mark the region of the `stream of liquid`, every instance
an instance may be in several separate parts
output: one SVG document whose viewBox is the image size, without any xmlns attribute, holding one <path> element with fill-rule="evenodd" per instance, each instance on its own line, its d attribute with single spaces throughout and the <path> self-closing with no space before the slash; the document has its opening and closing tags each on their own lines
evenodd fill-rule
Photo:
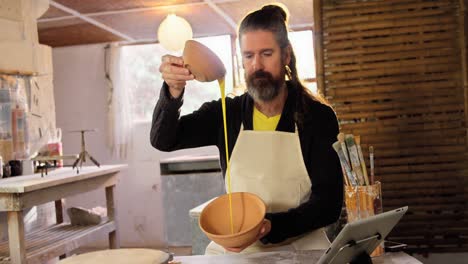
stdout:
<svg viewBox="0 0 468 264">
<path fill-rule="evenodd" d="M 218 84 L 219 82 L 221 96 L 222 110 L 223 119 L 224 133 L 225 144 L 226 158 L 227 167 L 226 165 L 226 171 L 227 191 L 229 199 L 229 204 L 230 224 L 231 234 L 234 234 L 233 219 L 232 208 L 231 187 L 230 163 L 230 162 L 228 150 L 228 136 L 227 132 L 226 111 L 226 106 L 225 85 L 225 81 L 224 77 L 220 79 L 218 79 Z"/>
</svg>

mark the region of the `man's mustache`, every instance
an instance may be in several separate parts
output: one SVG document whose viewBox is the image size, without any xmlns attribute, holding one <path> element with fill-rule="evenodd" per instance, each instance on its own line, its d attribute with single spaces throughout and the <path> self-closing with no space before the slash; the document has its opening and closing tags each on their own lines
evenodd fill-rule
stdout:
<svg viewBox="0 0 468 264">
<path fill-rule="evenodd" d="M 252 74 L 251 73 L 250 79 L 263 78 L 265 78 L 272 79 L 273 77 L 270 73 L 262 70 L 259 70 L 257 71 Z"/>
</svg>

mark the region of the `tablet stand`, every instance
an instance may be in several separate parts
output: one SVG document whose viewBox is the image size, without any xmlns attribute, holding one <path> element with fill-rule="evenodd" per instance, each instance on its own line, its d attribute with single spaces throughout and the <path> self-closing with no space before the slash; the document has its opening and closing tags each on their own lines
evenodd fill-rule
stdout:
<svg viewBox="0 0 468 264">
<path fill-rule="evenodd" d="M 350 241 L 340 248 L 334 258 L 340 254 L 343 250 L 347 248 L 351 248 L 359 244 L 370 241 L 371 240 L 381 240 L 382 238 L 381 234 L 379 233 L 378 233 L 374 235 L 357 241 L 353 240 Z M 372 260 L 369 254 L 365 251 L 364 251 L 353 259 L 350 263 L 353 264 L 372 264 Z"/>
</svg>

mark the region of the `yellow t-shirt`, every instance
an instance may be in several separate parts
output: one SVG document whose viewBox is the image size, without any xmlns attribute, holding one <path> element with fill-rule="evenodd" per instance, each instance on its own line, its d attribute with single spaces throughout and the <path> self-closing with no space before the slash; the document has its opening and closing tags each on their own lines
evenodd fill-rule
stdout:
<svg viewBox="0 0 468 264">
<path fill-rule="evenodd" d="M 280 119 L 281 115 L 281 114 L 272 117 L 268 117 L 262 113 L 255 107 L 254 106 L 253 117 L 253 129 L 257 131 L 275 131 Z"/>
</svg>

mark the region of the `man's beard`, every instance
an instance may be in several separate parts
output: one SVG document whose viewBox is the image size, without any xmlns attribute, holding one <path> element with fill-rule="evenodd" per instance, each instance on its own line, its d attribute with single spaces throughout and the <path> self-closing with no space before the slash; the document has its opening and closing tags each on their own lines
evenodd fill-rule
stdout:
<svg viewBox="0 0 468 264">
<path fill-rule="evenodd" d="M 246 76 L 247 90 L 251 97 L 256 101 L 269 102 L 273 100 L 273 99 L 277 97 L 284 82 L 284 77 L 276 79 L 268 72 L 262 70 L 258 70 L 250 75 L 251 76 Z M 280 76 L 284 76 L 283 72 Z"/>
</svg>

